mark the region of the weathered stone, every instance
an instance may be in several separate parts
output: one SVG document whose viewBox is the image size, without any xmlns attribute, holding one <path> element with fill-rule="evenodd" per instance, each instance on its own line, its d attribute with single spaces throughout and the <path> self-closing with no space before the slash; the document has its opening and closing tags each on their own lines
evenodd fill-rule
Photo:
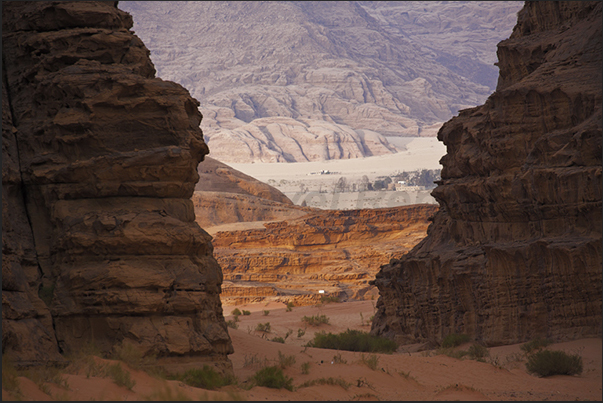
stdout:
<svg viewBox="0 0 603 403">
<path fill-rule="evenodd" d="M 315 211 L 302 217 L 276 222 L 265 223 L 262 229 L 222 231 L 217 232 L 214 239 L 215 255 L 224 271 L 224 281 L 222 299 L 224 304 L 269 301 L 294 302 L 297 306 L 317 303 L 323 295 L 317 291 L 322 290 L 329 295 L 339 297 L 343 300 L 375 297 L 375 287 L 368 285 L 381 264 L 397 258 L 410 249 L 424 237 L 429 218 L 437 211 L 438 206 L 426 204 L 391 208 L 338 211 Z"/>
<path fill-rule="evenodd" d="M 3 63 L 8 97 L 3 97 L 3 138 L 16 139 L 3 144 L 3 184 L 3 215 L 16 223 L 3 226 L 3 272 L 3 341 L 5 322 L 9 324 L 11 345 L 2 344 L 9 351 L 69 352 L 93 340 L 104 352 L 127 340 L 145 352 L 167 357 L 192 356 L 230 366 L 227 356 L 232 350 L 219 301 L 222 273 L 212 254 L 211 237 L 196 224 L 193 204 L 190 199 L 198 179 L 197 166 L 208 150 L 199 127 L 201 119 L 197 103 L 182 86 L 153 77 L 155 72 L 145 45 L 131 32 L 132 16 L 116 8 L 113 2 L 3 2 Z M 40 286 L 53 291 L 43 304 L 36 294 Z M 27 327 L 36 317 L 45 317 L 35 329 Z M 42 334 L 40 329 L 46 329 L 49 337 L 34 336 L 24 344 L 27 337 Z M 6 114 L 11 117 L 14 128 L 4 124 Z"/>
<path fill-rule="evenodd" d="M 482 106 L 460 112 L 459 116 L 444 124 L 437 137 L 447 145 L 447 153 L 442 159 L 442 180 L 432 194 L 442 206 L 428 232 L 428 237 L 403 258 L 382 267 L 375 281 L 381 295 L 372 333 L 390 337 L 406 343 L 427 341 L 438 342 L 449 333 L 466 333 L 487 344 L 516 343 L 538 336 L 559 340 L 601 334 L 602 298 L 602 215 L 601 2 L 528 2 L 518 16 L 518 22 L 510 38 L 500 43 L 498 48 L 500 75 L 497 90 Z"/>
</svg>

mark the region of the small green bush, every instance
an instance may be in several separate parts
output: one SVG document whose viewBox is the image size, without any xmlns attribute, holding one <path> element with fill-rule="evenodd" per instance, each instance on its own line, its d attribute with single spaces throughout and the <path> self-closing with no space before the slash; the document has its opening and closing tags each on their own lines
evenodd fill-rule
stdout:
<svg viewBox="0 0 603 403">
<path fill-rule="evenodd" d="M 227 327 L 235 329 L 238 329 L 239 326 L 235 320 L 227 320 L 226 323 Z"/>
<path fill-rule="evenodd" d="M 540 350 L 552 344 L 552 341 L 548 339 L 538 338 L 536 338 L 524 344 L 519 348 L 527 354 L 533 353 L 531 352 L 535 351 Z"/>
<path fill-rule="evenodd" d="M 246 316 L 251 315 L 251 312 L 247 310 L 243 310 L 242 313 L 245 317 Z"/>
<path fill-rule="evenodd" d="M 270 341 L 276 342 L 284 344 L 285 343 L 285 339 L 282 337 L 277 337 L 279 336 L 272 338 Z"/>
<path fill-rule="evenodd" d="M 448 356 L 452 358 L 460 359 L 469 354 L 468 351 L 462 350 L 455 350 L 452 348 L 439 348 L 436 352 L 437 355 L 442 354 Z"/>
<path fill-rule="evenodd" d="M 318 326 L 321 324 L 328 324 L 329 322 L 329 318 L 325 315 L 317 315 L 319 314 L 308 317 L 309 316 L 304 316 L 301 320 L 311 326 Z"/>
<path fill-rule="evenodd" d="M 347 364 L 347 360 L 346 359 L 342 357 L 341 353 L 337 353 L 333 358 L 333 363 L 336 364 Z"/>
<path fill-rule="evenodd" d="M 306 362 L 301 364 L 301 370 L 302 374 L 309 374 L 309 370 L 311 365 L 311 362 Z"/>
<path fill-rule="evenodd" d="M 240 310 L 237 308 L 235 308 L 231 313 L 231 315 L 236 316 L 238 316 L 242 314 Z"/>
<path fill-rule="evenodd" d="M 376 370 L 378 365 L 379 357 L 373 354 L 367 357 L 363 354 L 362 353 L 361 358 L 362 363 L 369 367 L 370 369 L 375 370 Z"/>
<path fill-rule="evenodd" d="M 294 306 L 293 302 L 289 301 L 288 303 L 287 301 L 286 308 L 286 312 L 290 312 Z"/>
<path fill-rule="evenodd" d="M 204 365 L 201 369 L 197 368 L 188 370 L 182 374 L 178 374 L 173 378 L 193 387 L 214 390 L 218 388 L 236 383 L 236 379 L 232 376 L 226 375 L 226 376 L 219 373 L 212 367 L 208 365 Z"/>
<path fill-rule="evenodd" d="M 472 359 L 482 360 L 489 356 L 489 352 L 487 348 L 477 343 L 475 343 L 469 347 L 468 352 L 469 357 Z"/>
<path fill-rule="evenodd" d="M 296 361 L 295 355 L 290 355 L 288 356 L 284 354 L 279 350 L 278 352 L 278 356 L 279 366 L 283 369 L 290 367 L 294 365 Z"/>
<path fill-rule="evenodd" d="M 297 335 L 298 338 L 300 338 L 304 336 L 305 334 L 305 330 L 304 330 L 300 328 L 298 328 Z"/>
<path fill-rule="evenodd" d="M 384 337 L 373 336 L 366 332 L 348 329 L 344 332 L 337 334 L 328 333 L 323 332 L 315 333 L 313 340 L 308 343 L 308 347 L 313 347 L 348 351 L 390 353 L 396 351 L 398 345 L 393 341 Z"/>
<path fill-rule="evenodd" d="M 293 379 L 287 376 L 283 373 L 282 369 L 276 366 L 269 366 L 259 370 L 251 377 L 251 381 L 258 386 L 262 386 L 275 389 L 279 389 L 284 388 L 288 390 L 293 391 Z"/>
<path fill-rule="evenodd" d="M 581 374 L 583 370 L 583 366 L 582 357 L 578 355 L 569 355 L 562 351 L 541 350 L 530 355 L 526 364 L 528 372 L 537 374 L 543 377 L 554 375 L 568 375 Z"/>
<path fill-rule="evenodd" d="M 266 333 L 270 333 L 271 329 L 270 323 L 268 322 L 264 323 L 259 323 L 257 324 L 255 329 L 256 331 L 260 331 Z"/>
<path fill-rule="evenodd" d="M 263 314 L 264 316 L 268 316 L 270 312 L 269 310 L 263 310 Z"/>
<path fill-rule="evenodd" d="M 116 363 L 108 366 L 106 370 L 107 375 L 113 380 L 116 385 L 125 387 L 130 390 L 135 386 L 136 382 L 131 379 L 131 375 L 128 371 L 124 371 L 120 363 Z"/>
<path fill-rule="evenodd" d="M 458 346 L 462 344 L 470 341 L 470 337 L 468 335 L 464 334 L 460 334 L 452 333 L 445 337 L 442 342 L 441 345 L 442 348 L 450 348 Z"/>
</svg>

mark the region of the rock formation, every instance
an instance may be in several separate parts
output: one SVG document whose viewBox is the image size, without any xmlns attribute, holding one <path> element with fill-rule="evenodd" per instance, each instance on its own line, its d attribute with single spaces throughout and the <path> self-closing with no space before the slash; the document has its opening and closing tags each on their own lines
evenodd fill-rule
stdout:
<svg viewBox="0 0 603 403">
<path fill-rule="evenodd" d="M 204 132 L 213 156 L 223 162 L 296 162 L 352 158 L 396 152 L 383 136 L 435 136 L 440 124 L 461 109 L 478 105 L 495 89 L 496 74 L 494 45 L 510 33 L 519 4 L 515 2 L 470 2 L 457 5 L 453 2 L 435 2 L 422 6 L 408 2 L 312 2 L 308 1 L 234 2 L 145 2 L 127 1 L 118 6 L 135 16 L 137 32 L 152 52 L 152 58 L 161 76 L 182 84 L 201 102 Z"/>
<path fill-rule="evenodd" d="M 191 198 L 198 178 L 197 165 L 208 152 L 199 124 L 201 119 L 197 103 L 182 86 L 157 78 L 146 47 L 130 30 L 133 18 L 110 2 L 3 2 L 3 214 L 2 349 L 19 365 L 32 365 L 63 360 L 59 354 L 73 351 L 91 341 L 106 353 L 122 342 L 132 343 L 145 354 L 156 354 L 167 364 L 178 358 L 189 362 L 208 361 L 225 370 L 232 366 L 226 355 L 232 352 L 219 297 L 223 273 L 212 254 L 211 237 L 196 224 Z"/>
<path fill-rule="evenodd" d="M 192 198 L 197 223 L 211 234 L 213 227 L 221 226 L 225 224 L 281 220 L 299 217 L 313 210 L 296 206 L 282 192 L 239 171 L 210 157 L 205 157 L 204 163 L 199 165 L 198 170 L 200 178 Z"/>
<path fill-rule="evenodd" d="M 437 211 L 438 206 L 426 204 L 391 208 L 376 209 L 319 211 L 297 218 L 278 222 L 264 223 L 263 228 L 217 232 L 213 241 L 216 258 L 222 267 L 224 274 L 222 300 L 225 305 L 231 304 L 268 301 L 293 302 L 297 305 L 314 304 L 324 296 L 317 291 L 324 290 L 327 295 L 338 296 L 341 300 L 370 298 L 376 296 L 376 289 L 367 283 L 376 275 L 379 265 L 408 251 L 425 236 L 429 218 Z"/>
<path fill-rule="evenodd" d="M 428 236 L 406 256 L 382 267 L 374 282 L 380 293 L 377 315 L 371 333 L 394 338 L 403 343 L 429 342 L 438 343 L 449 333 L 465 333 L 486 344 L 517 343 L 538 336 L 559 340 L 601 334 L 602 306 L 602 101 L 601 2 L 527 2 L 518 15 L 518 21 L 510 38 L 498 45 L 500 75 L 496 92 L 482 106 L 462 111 L 439 130 L 438 138 L 447 145 L 447 155 L 442 158 L 442 180 L 432 194 L 441 207 L 428 231 Z"/>
</svg>

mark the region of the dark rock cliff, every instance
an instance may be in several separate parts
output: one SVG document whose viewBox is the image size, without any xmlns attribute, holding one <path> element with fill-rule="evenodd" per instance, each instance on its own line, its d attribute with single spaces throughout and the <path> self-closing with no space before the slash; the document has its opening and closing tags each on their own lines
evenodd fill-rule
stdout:
<svg viewBox="0 0 603 403">
<path fill-rule="evenodd" d="M 518 14 L 518 22 L 510 38 L 498 44 L 500 75 L 496 92 L 482 106 L 462 111 L 441 128 L 437 137 L 447 145 L 447 153 L 442 159 L 442 180 L 433 193 L 441 207 L 428 231 L 428 236 L 405 257 L 382 267 L 374 282 L 379 288 L 378 312 L 371 333 L 394 338 L 403 343 L 429 342 L 438 343 L 449 333 L 465 333 L 488 345 L 520 342 L 539 336 L 560 340 L 601 334 L 602 296 L 602 90 L 601 2 L 528 2 Z"/>
<path fill-rule="evenodd" d="M 131 32 L 132 16 L 116 8 L 114 2 L 2 2 L 3 79 L 3 187 L 2 348 L 19 366 L 62 361 L 62 355 L 92 341 L 106 353 L 126 340 L 146 354 L 154 353 L 167 362 L 178 357 L 188 360 L 212 361 L 217 367 L 231 367 L 227 354 L 232 352 L 219 297 L 223 274 L 212 253 L 211 237 L 196 224 L 191 198 L 198 178 L 197 165 L 208 152 L 199 124 L 201 119 L 197 103 L 181 85 L 157 79 L 145 45 Z"/>
</svg>

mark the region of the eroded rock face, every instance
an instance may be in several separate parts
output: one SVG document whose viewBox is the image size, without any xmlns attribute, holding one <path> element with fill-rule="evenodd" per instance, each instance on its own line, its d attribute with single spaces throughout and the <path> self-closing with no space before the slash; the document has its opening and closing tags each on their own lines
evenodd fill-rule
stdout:
<svg viewBox="0 0 603 403">
<path fill-rule="evenodd" d="M 293 302 L 297 305 L 316 304 L 324 294 L 320 294 L 319 289 L 325 291 L 327 295 L 337 296 L 344 300 L 376 297 L 376 289 L 368 284 L 370 279 L 374 278 L 380 264 L 399 257 L 419 242 L 425 235 L 429 218 L 435 214 L 439 206 L 425 204 L 390 208 L 337 211 L 316 211 L 302 217 L 264 224 L 263 228 L 217 232 L 214 238 L 215 256 L 224 270 L 224 281 L 222 301 L 227 304 L 269 301 Z"/>
<path fill-rule="evenodd" d="M 213 361 L 217 366 L 230 367 L 227 355 L 232 352 L 219 298 L 222 273 L 212 254 L 211 237 L 196 224 L 191 198 L 198 178 L 197 165 L 208 152 L 199 124 L 201 119 L 197 103 L 181 85 L 157 79 L 145 45 L 131 32 L 132 16 L 116 8 L 113 2 L 3 2 L 3 93 L 3 174 L 3 353 L 9 350 L 17 362 L 49 360 L 92 341 L 105 352 L 126 340 L 145 352 L 168 358 L 184 356 Z M 37 294 L 46 297 L 43 304 Z"/>
<path fill-rule="evenodd" d="M 442 181 L 432 194 L 442 206 L 428 232 L 428 237 L 402 259 L 382 267 L 375 281 L 381 295 L 371 333 L 393 337 L 404 343 L 430 341 L 436 343 L 450 333 L 465 333 L 487 344 L 516 343 L 538 336 L 559 340 L 601 334 L 602 207 L 601 6 L 601 2 L 530 2 L 521 10 L 512 36 L 498 46 L 500 74 L 497 90 L 483 106 L 463 111 L 443 126 L 437 137 L 447 145 L 447 154 L 443 159 Z"/>
</svg>

